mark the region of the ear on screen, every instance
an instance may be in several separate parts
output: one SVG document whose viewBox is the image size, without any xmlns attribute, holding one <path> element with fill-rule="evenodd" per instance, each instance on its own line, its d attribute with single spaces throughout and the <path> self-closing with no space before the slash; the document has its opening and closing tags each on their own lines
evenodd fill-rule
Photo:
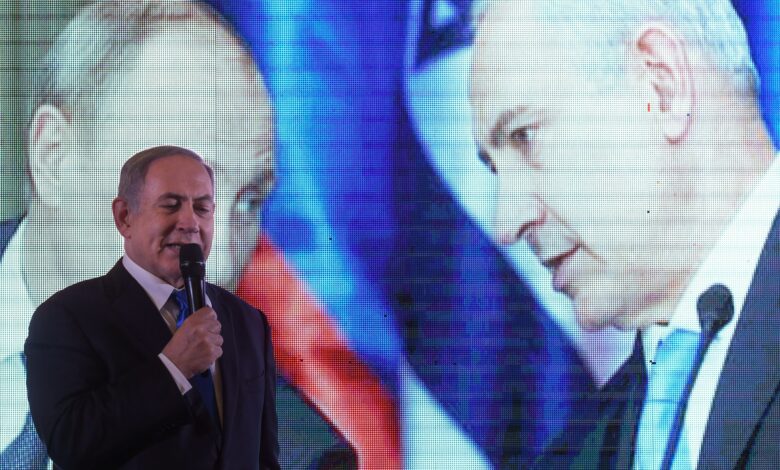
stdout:
<svg viewBox="0 0 780 470">
<path fill-rule="evenodd" d="M 680 142 L 687 134 L 691 121 L 691 113 L 695 98 L 694 82 L 686 48 L 685 40 L 681 36 L 662 23 L 647 23 L 641 27 L 634 42 L 634 50 L 638 54 L 645 72 L 643 76 L 648 86 L 649 95 L 649 111 L 654 112 L 660 128 L 665 138 L 671 143 Z"/>
<path fill-rule="evenodd" d="M 28 138 L 28 162 L 30 174 L 35 194 L 42 204 L 53 207 L 58 207 L 63 183 L 63 168 L 69 155 L 68 148 L 72 143 L 71 134 L 71 124 L 68 118 L 59 108 L 48 104 L 38 107 L 31 121 Z"/>
</svg>

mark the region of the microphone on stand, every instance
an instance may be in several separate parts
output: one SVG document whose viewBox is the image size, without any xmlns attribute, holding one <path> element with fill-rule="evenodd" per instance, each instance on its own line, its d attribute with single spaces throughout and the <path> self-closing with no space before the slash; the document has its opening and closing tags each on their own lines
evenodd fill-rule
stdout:
<svg viewBox="0 0 780 470">
<path fill-rule="evenodd" d="M 714 284 L 701 295 L 697 302 L 697 308 L 701 329 L 700 337 L 693 365 L 678 405 L 660 469 L 669 470 L 671 466 L 680 436 L 690 394 L 709 345 L 722 327 L 729 323 L 734 313 L 734 307 L 731 293 L 727 287 L 721 284 Z"/>
</svg>

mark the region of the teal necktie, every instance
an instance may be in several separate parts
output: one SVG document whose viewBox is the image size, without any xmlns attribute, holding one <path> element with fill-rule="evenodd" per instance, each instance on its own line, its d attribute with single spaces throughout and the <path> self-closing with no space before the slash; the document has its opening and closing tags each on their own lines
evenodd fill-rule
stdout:
<svg viewBox="0 0 780 470">
<path fill-rule="evenodd" d="M 648 380 L 648 387 L 639 424 L 634 463 L 634 470 L 658 470 L 662 462 L 677 408 L 694 362 L 700 335 L 691 331 L 673 330 L 658 346 Z M 671 466 L 671 470 L 692 470 L 686 433 L 682 432 Z"/>
</svg>

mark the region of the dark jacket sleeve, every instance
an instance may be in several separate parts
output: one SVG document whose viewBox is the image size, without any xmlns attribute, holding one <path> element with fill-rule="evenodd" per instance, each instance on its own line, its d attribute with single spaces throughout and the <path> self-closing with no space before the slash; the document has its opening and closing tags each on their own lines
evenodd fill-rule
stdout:
<svg viewBox="0 0 780 470">
<path fill-rule="evenodd" d="M 265 315 L 261 313 L 264 329 L 265 351 L 265 390 L 264 405 L 262 417 L 262 440 L 260 450 L 260 469 L 280 469 L 279 456 L 278 431 L 278 425 L 276 409 L 276 370 L 271 337 L 271 330 Z"/>
<path fill-rule="evenodd" d="M 100 331 L 102 338 L 96 339 L 94 325 L 84 325 L 84 319 L 77 310 L 84 309 L 83 305 L 67 306 L 55 296 L 40 306 L 33 315 L 25 348 L 27 363 L 27 383 L 30 411 L 37 429 L 55 463 L 65 469 L 105 468 L 118 466 L 160 436 L 191 420 L 189 406 L 159 358 L 151 357 L 142 361 L 129 361 L 130 366 L 118 374 L 109 372 L 109 367 L 96 348 L 95 342 L 111 341 L 111 330 Z"/>
</svg>

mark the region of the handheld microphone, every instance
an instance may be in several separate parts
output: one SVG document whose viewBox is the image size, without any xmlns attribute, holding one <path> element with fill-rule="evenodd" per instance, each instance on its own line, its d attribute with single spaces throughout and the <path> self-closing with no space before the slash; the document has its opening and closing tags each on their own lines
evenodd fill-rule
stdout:
<svg viewBox="0 0 780 470">
<path fill-rule="evenodd" d="M 690 373 L 677 408 L 660 470 L 670 470 L 681 432 L 689 397 L 699 370 L 701 366 L 708 347 L 720 329 L 731 321 L 734 313 L 734 308 L 732 296 L 728 288 L 721 284 L 714 284 L 701 295 L 697 302 L 697 308 L 701 329 L 700 337 L 692 369 Z"/>
<path fill-rule="evenodd" d="M 179 259 L 180 257 L 180 269 L 183 277 L 187 295 L 187 299 L 191 313 L 201 308 L 205 305 L 205 263 L 203 253 L 199 244 L 185 244 L 180 247 Z"/>
<path fill-rule="evenodd" d="M 183 277 L 189 306 L 190 314 L 205 306 L 205 261 L 201 247 L 197 244 L 185 244 L 180 246 L 179 258 L 181 273 Z M 219 427 L 219 418 L 215 400 L 213 380 L 210 369 L 208 368 L 193 378 L 193 384 L 198 390 L 211 415 L 216 421 Z"/>
</svg>

